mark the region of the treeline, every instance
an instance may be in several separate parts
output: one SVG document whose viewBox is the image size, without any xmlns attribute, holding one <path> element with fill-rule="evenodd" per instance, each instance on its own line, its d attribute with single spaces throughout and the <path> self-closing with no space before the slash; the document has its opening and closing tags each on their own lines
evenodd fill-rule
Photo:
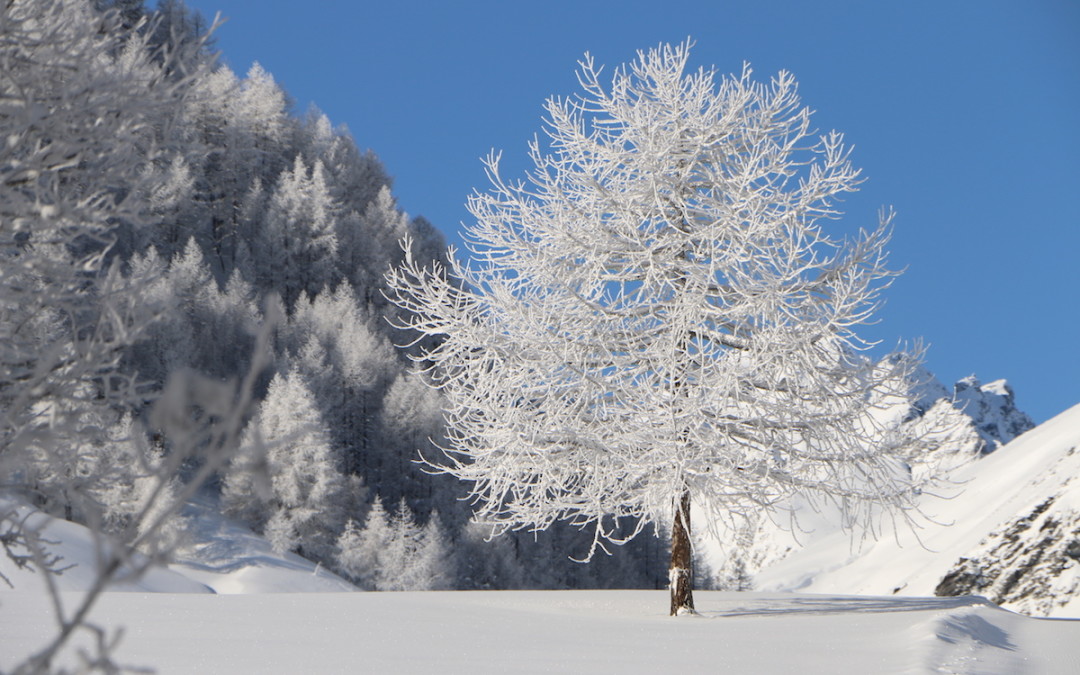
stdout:
<svg viewBox="0 0 1080 675">
<path fill-rule="evenodd" d="M 163 2 L 152 12 L 139 0 L 48 0 L 18 16 L 28 3 L 10 5 L 3 29 L 11 39 L 47 28 L 56 35 L 48 50 L 26 39 L 25 56 L 4 62 L 4 100 L 23 99 L 0 110 L 0 129 L 18 140 L 0 163 L 5 223 L 0 244 L 8 272 L 0 289 L 0 337 L 9 339 L 0 391 L 6 406 L 0 462 L 3 483 L 25 490 L 41 507 L 122 533 L 149 493 L 144 476 L 173 452 L 168 438 L 155 432 L 147 412 L 176 373 L 191 371 L 211 381 L 239 380 L 255 365 L 256 336 L 267 321 L 275 321 L 268 366 L 260 369 L 237 456 L 210 483 L 224 511 L 248 523 L 280 549 L 320 561 L 367 589 L 486 588 L 663 587 L 666 554 L 656 538 L 643 538 L 585 566 L 569 561 L 566 551 L 586 551 L 590 542 L 569 526 L 487 540 L 484 525 L 473 523 L 455 480 L 426 473 L 416 459 L 442 437 L 441 399 L 412 372 L 406 347 L 413 337 L 393 329 L 395 308 L 383 299 L 383 273 L 403 257 L 399 241 L 408 234 L 418 260 L 438 260 L 445 243 L 429 222 L 407 216 L 393 199 L 391 178 L 373 153 L 359 150 L 351 135 L 317 111 L 292 115 L 288 94 L 257 64 L 243 78 L 215 62 L 206 40 L 207 22 L 176 1 Z M 101 121 L 75 118 L 37 134 L 24 112 L 33 108 L 54 121 L 76 94 L 86 96 L 84 115 L 96 114 L 90 101 L 102 101 Z M 85 352 L 87 335 L 100 350 L 97 361 L 73 376 L 65 353 Z M 33 373 L 65 383 L 47 396 L 28 393 Z M 43 423 L 65 431 L 34 450 L 32 439 Z M 197 470 L 195 458 L 186 463 L 177 481 Z M 77 70 L 77 76 L 53 76 L 62 64 Z M 42 418 L 63 408 L 64 425 Z M 19 178 L 38 161 L 38 178 Z"/>
</svg>

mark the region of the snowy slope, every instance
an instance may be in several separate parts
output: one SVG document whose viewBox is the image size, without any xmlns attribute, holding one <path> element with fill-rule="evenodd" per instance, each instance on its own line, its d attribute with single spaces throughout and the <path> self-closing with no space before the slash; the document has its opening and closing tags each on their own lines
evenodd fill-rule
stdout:
<svg viewBox="0 0 1080 675">
<path fill-rule="evenodd" d="M 14 510 L 18 519 L 25 519 L 26 529 L 38 531 L 42 540 L 55 543 L 47 546 L 51 554 L 59 556 L 58 567 L 64 571 L 54 577 L 56 587 L 63 591 L 87 591 L 94 582 L 101 542 L 84 526 L 51 517 L 11 498 L 0 496 L 0 511 Z M 120 578 L 109 587 L 110 591 L 129 592 L 212 593 L 210 588 L 186 575 L 158 567 L 153 567 L 139 579 Z M 7 579 L 7 584 L 0 578 L 0 597 L 8 590 L 43 592 L 47 590 L 41 575 L 26 569 L 20 569 L 0 550 L 0 575 Z"/>
<path fill-rule="evenodd" d="M 182 513 L 190 524 L 188 544 L 178 551 L 170 569 L 205 584 L 219 594 L 299 592 L 337 592 L 358 590 L 352 584 L 322 567 L 294 554 L 275 552 L 268 541 L 240 522 L 221 515 L 215 499 L 204 496 L 193 501 Z"/>
<path fill-rule="evenodd" d="M 186 536 L 169 568 L 154 567 L 139 580 L 120 580 L 109 587 L 111 591 L 182 593 L 227 593 L 330 592 L 355 591 L 356 587 L 322 567 L 291 553 L 276 553 L 268 541 L 237 521 L 222 516 L 211 499 L 199 497 L 182 512 Z M 50 553 L 61 556 L 60 566 L 66 568 L 56 579 L 58 589 L 66 591 L 84 591 L 90 589 L 97 566 L 99 542 L 87 528 L 77 524 L 50 517 L 12 499 L 0 498 L 0 509 L 17 508 L 20 516 L 27 516 L 30 527 L 41 528 L 42 539 L 55 543 L 48 546 Z M 0 603 L 6 591 L 44 591 L 45 587 L 39 574 L 19 569 L 0 551 L 0 573 L 7 577 L 13 589 L 0 580 Z"/>
<path fill-rule="evenodd" d="M 118 656 L 121 663 L 156 667 L 161 673 L 697 673 L 712 672 L 799 675 L 850 673 L 1044 673 L 1052 675 L 1074 673 L 1080 660 L 1080 622 L 1040 620 L 1013 614 L 972 598 L 889 598 L 706 592 L 697 594 L 701 616 L 669 618 L 665 591 L 488 592 L 360 593 L 221 595 L 107 594 L 95 616 L 103 626 L 127 626 Z M 0 670 L 7 670 L 50 630 L 48 609 L 40 593 L 0 594 Z"/>
<path fill-rule="evenodd" d="M 124 665 L 151 667 L 162 673 L 297 673 L 301 672 L 486 673 L 591 672 L 595 673 L 716 672 L 812 675 L 818 673 L 1074 673 L 1080 661 L 1080 622 L 1037 620 L 1002 610 L 978 598 L 855 597 L 835 595 L 697 592 L 698 617 L 669 618 L 667 591 L 586 591 L 374 593 L 278 592 L 329 588 L 320 571 L 288 557 L 276 557 L 259 538 L 231 521 L 206 515 L 194 536 L 185 561 L 172 569 L 193 575 L 220 590 L 244 590 L 245 594 L 225 595 L 177 591 L 207 590 L 200 584 L 178 587 L 176 575 L 160 569 L 132 589 L 161 592 L 104 593 L 90 618 L 93 624 L 110 632 L 124 629 L 116 659 Z M 48 597 L 32 583 L 0 595 L 0 672 L 5 672 L 42 647 L 56 628 Z M 56 552 L 89 567 L 84 537 L 76 525 L 52 521 L 45 530 L 57 538 Z M 78 647 L 88 647 L 91 634 L 84 631 L 56 665 L 74 666 Z M 75 607 L 82 593 L 67 591 L 61 595 L 66 608 Z"/>
<path fill-rule="evenodd" d="M 1041 615 L 1080 616 L 1080 451 L 1080 405 L 1022 435 L 991 454 L 961 467 L 954 476 L 961 490 L 949 500 L 925 497 L 921 505 L 929 517 L 948 526 L 930 526 L 918 533 L 922 546 L 913 534 L 902 529 L 854 550 L 845 534 L 833 531 L 815 538 L 780 561 L 766 567 L 755 576 L 755 587 L 764 590 L 796 590 L 812 592 L 919 595 L 977 593 L 1014 609 Z"/>
</svg>

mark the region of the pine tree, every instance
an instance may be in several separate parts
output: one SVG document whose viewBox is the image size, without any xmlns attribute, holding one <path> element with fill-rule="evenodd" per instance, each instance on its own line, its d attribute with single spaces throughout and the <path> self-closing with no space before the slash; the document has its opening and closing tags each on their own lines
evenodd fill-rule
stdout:
<svg viewBox="0 0 1080 675">
<path fill-rule="evenodd" d="M 283 171 L 267 204 L 265 227 L 257 255 L 258 264 L 257 277 L 260 285 L 264 288 L 277 290 L 285 301 L 287 307 L 291 307 L 303 292 L 315 296 L 333 279 L 337 266 L 337 251 L 336 230 L 337 207 L 330 196 L 321 162 L 317 162 L 309 171 L 301 155 L 296 155 L 292 168 Z"/>
<path fill-rule="evenodd" d="M 383 554 L 391 543 L 392 533 L 387 514 L 380 498 L 376 495 L 364 521 L 364 525 L 359 533 L 358 540 L 354 539 L 348 553 L 343 563 L 344 569 L 355 583 L 368 590 L 379 590 L 379 583 L 383 561 Z"/>
<path fill-rule="evenodd" d="M 369 561 L 364 558 L 365 552 L 361 530 L 353 519 L 349 517 L 335 544 L 334 571 L 358 585 L 363 577 Z"/>
<path fill-rule="evenodd" d="M 409 233 L 407 216 L 400 212 L 388 186 L 383 186 L 373 200 L 367 204 L 354 231 L 349 238 L 350 248 L 342 251 L 342 269 L 348 273 L 353 284 L 361 294 L 366 304 L 377 305 L 385 303 L 378 290 L 382 285 L 382 275 L 390 265 L 396 264 L 401 259 L 400 239 Z"/>
<path fill-rule="evenodd" d="M 428 521 L 418 535 L 415 553 L 408 564 L 404 586 L 409 590 L 442 590 L 450 588 L 456 576 L 450 547 L 438 511 L 432 511 Z"/>
<path fill-rule="evenodd" d="M 389 521 L 389 537 L 386 545 L 380 554 L 378 574 L 376 580 L 376 589 L 382 591 L 397 591 L 412 590 L 408 585 L 410 581 L 410 565 L 417 552 L 419 532 L 411 510 L 403 496 Z"/>
<path fill-rule="evenodd" d="M 276 545 L 282 550 L 292 550 L 317 560 L 330 560 L 334 553 L 334 541 L 345 519 L 343 511 L 345 479 L 323 422 L 313 404 L 311 393 L 301 374 L 295 368 L 286 374 L 276 374 L 243 439 L 247 455 L 234 463 L 225 477 L 222 498 L 227 511 L 246 520 L 259 530 L 272 534 Z M 259 480 L 265 483 L 259 490 Z"/>
</svg>

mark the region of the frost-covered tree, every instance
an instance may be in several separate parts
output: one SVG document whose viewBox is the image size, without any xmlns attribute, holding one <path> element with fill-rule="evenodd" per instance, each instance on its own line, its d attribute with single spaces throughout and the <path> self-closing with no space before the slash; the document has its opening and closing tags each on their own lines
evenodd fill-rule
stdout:
<svg viewBox="0 0 1080 675">
<path fill-rule="evenodd" d="M 366 566 L 364 541 L 361 536 L 361 532 L 354 519 L 348 518 L 342 532 L 338 537 L 335 546 L 334 561 L 334 569 L 343 576 L 358 584 Z"/>
<path fill-rule="evenodd" d="M 292 168 L 282 172 L 275 190 L 268 202 L 263 233 L 258 241 L 261 249 L 257 253 L 260 266 L 257 270 L 257 278 L 264 287 L 278 289 L 290 308 L 302 292 L 314 296 L 330 281 L 336 270 L 337 241 L 335 235 L 337 208 L 329 192 L 322 163 L 318 161 L 309 169 L 305 164 L 301 155 L 297 155 Z"/>
<path fill-rule="evenodd" d="M 100 11 L 91 0 L 14 0 L 0 4 L 0 233 L 0 487 L 7 497 L 82 521 L 94 530 L 98 566 L 86 594 L 63 598 L 53 578 L 57 559 L 17 509 L 0 508 L 0 551 L 18 565 L 34 567 L 51 593 L 56 630 L 14 672 L 51 672 L 53 658 L 75 632 L 88 627 L 88 613 L 103 590 L 123 572 L 138 576 L 167 552 L 170 519 L 234 446 L 255 383 L 213 382 L 182 372 L 172 373 L 165 391 L 154 391 L 124 363 L 135 343 L 150 336 L 170 294 L 159 287 L 165 264 L 149 253 L 126 268 L 122 261 L 160 211 L 186 192 L 183 162 L 175 162 L 170 145 L 193 80 L 201 76 L 202 61 L 180 64 L 178 54 L 153 45 L 135 2 L 101 3 L 110 11 Z M 84 653 L 84 660 L 103 670 L 118 670 L 109 655 L 117 640 L 93 626 L 96 648 Z M 141 559 L 129 555 L 135 548 L 151 555 Z M 186 465 L 198 453 L 200 467 Z M 185 464 L 187 483 L 178 481 Z M 158 442 L 150 446 L 147 429 Z"/>
<path fill-rule="evenodd" d="M 868 360 L 855 330 L 872 318 L 880 293 L 894 275 L 884 266 L 891 216 L 883 213 L 876 226 L 844 238 L 829 233 L 838 200 L 860 182 L 838 132 L 817 137 L 788 72 L 757 84 L 746 67 L 741 75 L 718 78 L 712 70 L 686 71 L 689 44 L 654 48 L 615 72 L 608 86 L 589 55 L 580 64 L 581 95 L 547 102 L 547 145 L 534 141 L 529 154 L 536 167 L 524 182 L 502 178 L 497 154 L 486 162 L 493 187 L 468 202 L 475 221 L 465 229 L 474 263 L 452 260 L 450 272 L 409 259 L 389 275 L 393 301 L 411 313 L 404 327 L 441 339 L 424 350 L 421 361 L 447 400 L 448 440 L 439 469 L 470 482 L 479 518 L 499 531 L 546 528 L 560 519 L 592 531 L 591 555 L 637 536 L 649 522 L 671 527 L 671 614 L 692 611 L 690 503 L 712 518 L 733 518 L 770 509 L 793 496 L 840 505 L 845 525 L 873 527 L 882 511 L 911 518 L 912 497 L 921 487 L 901 462 L 921 439 L 876 422 L 871 392 L 907 379 L 894 372 L 914 359 Z"/>
<path fill-rule="evenodd" d="M 417 527 L 412 512 L 403 496 L 399 501 L 396 509 L 389 519 L 389 535 L 384 546 L 379 555 L 379 567 L 376 579 L 376 589 L 380 591 L 397 591 L 412 590 L 408 584 L 410 580 L 410 567 L 418 549 L 420 531 Z"/>
<path fill-rule="evenodd" d="M 449 587 L 449 581 L 454 578 L 450 548 L 441 519 L 437 511 L 433 511 L 426 524 L 418 534 L 415 553 L 408 562 L 404 586 L 408 590 L 443 590 Z"/>
<path fill-rule="evenodd" d="M 116 247 L 124 232 L 144 227 L 153 209 L 151 195 L 161 195 L 170 179 L 168 154 L 156 140 L 176 122 L 190 82 L 168 77 L 162 64 L 154 60 L 142 34 L 123 28 L 118 11 L 99 12 L 86 0 L 17 1 L 0 4 L 0 135 L 5 139 L 0 158 L 0 485 L 22 487 L 38 505 L 61 507 L 71 514 L 74 500 L 99 476 L 83 475 L 75 486 L 68 472 L 87 465 L 84 449 L 105 447 L 109 430 L 87 420 L 116 420 L 117 412 L 142 402 L 145 394 L 120 366 L 122 354 L 156 321 L 156 310 L 141 294 L 151 279 L 137 272 L 126 276 L 116 258 Z"/>
<path fill-rule="evenodd" d="M 368 590 L 378 590 L 385 551 L 390 547 L 393 536 L 389 520 L 381 499 L 376 495 L 361 528 L 357 528 L 351 519 L 338 539 L 335 562 L 337 569 L 356 584 Z"/>
<path fill-rule="evenodd" d="M 301 374 L 295 370 L 274 376 L 266 396 L 244 436 L 244 454 L 233 462 L 225 478 L 221 499 L 227 511 L 245 520 L 267 535 L 278 551 L 293 551 L 319 559 L 330 559 L 334 553 L 334 542 L 345 520 L 345 479 L 321 417 L 313 403 L 311 393 Z"/>
</svg>

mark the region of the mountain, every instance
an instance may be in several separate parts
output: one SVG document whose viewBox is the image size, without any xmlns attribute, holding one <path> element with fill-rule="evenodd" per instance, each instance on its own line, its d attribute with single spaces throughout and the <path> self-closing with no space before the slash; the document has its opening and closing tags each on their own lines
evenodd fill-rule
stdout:
<svg viewBox="0 0 1080 675">
<path fill-rule="evenodd" d="M 848 535 L 818 518 L 813 529 L 796 537 L 771 522 L 758 527 L 742 563 L 744 576 L 753 571 L 753 587 L 762 590 L 798 590 L 803 592 L 896 595 L 981 595 L 1011 610 L 1042 616 L 1080 616 L 1080 452 L 1080 404 L 993 450 L 988 442 L 980 455 L 953 471 L 950 487 L 941 495 L 924 495 L 919 506 L 927 521 L 917 530 L 885 522 L 877 539 L 852 542 Z M 973 378 L 958 385 L 956 397 L 983 439 L 1003 440 L 1026 425 L 1012 404 L 1012 393 L 1002 381 L 980 386 Z"/>
<path fill-rule="evenodd" d="M 1036 426 L 1031 418 L 1016 407 L 1014 391 L 1003 378 L 983 385 L 975 376 L 971 375 L 960 380 L 953 385 L 951 396 L 936 378 L 930 378 L 915 406 L 927 411 L 935 404 L 951 406 L 970 419 L 970 425 L 983 443 L 978 450 L 980 454 L 988 454 Z"/>
</svg>

